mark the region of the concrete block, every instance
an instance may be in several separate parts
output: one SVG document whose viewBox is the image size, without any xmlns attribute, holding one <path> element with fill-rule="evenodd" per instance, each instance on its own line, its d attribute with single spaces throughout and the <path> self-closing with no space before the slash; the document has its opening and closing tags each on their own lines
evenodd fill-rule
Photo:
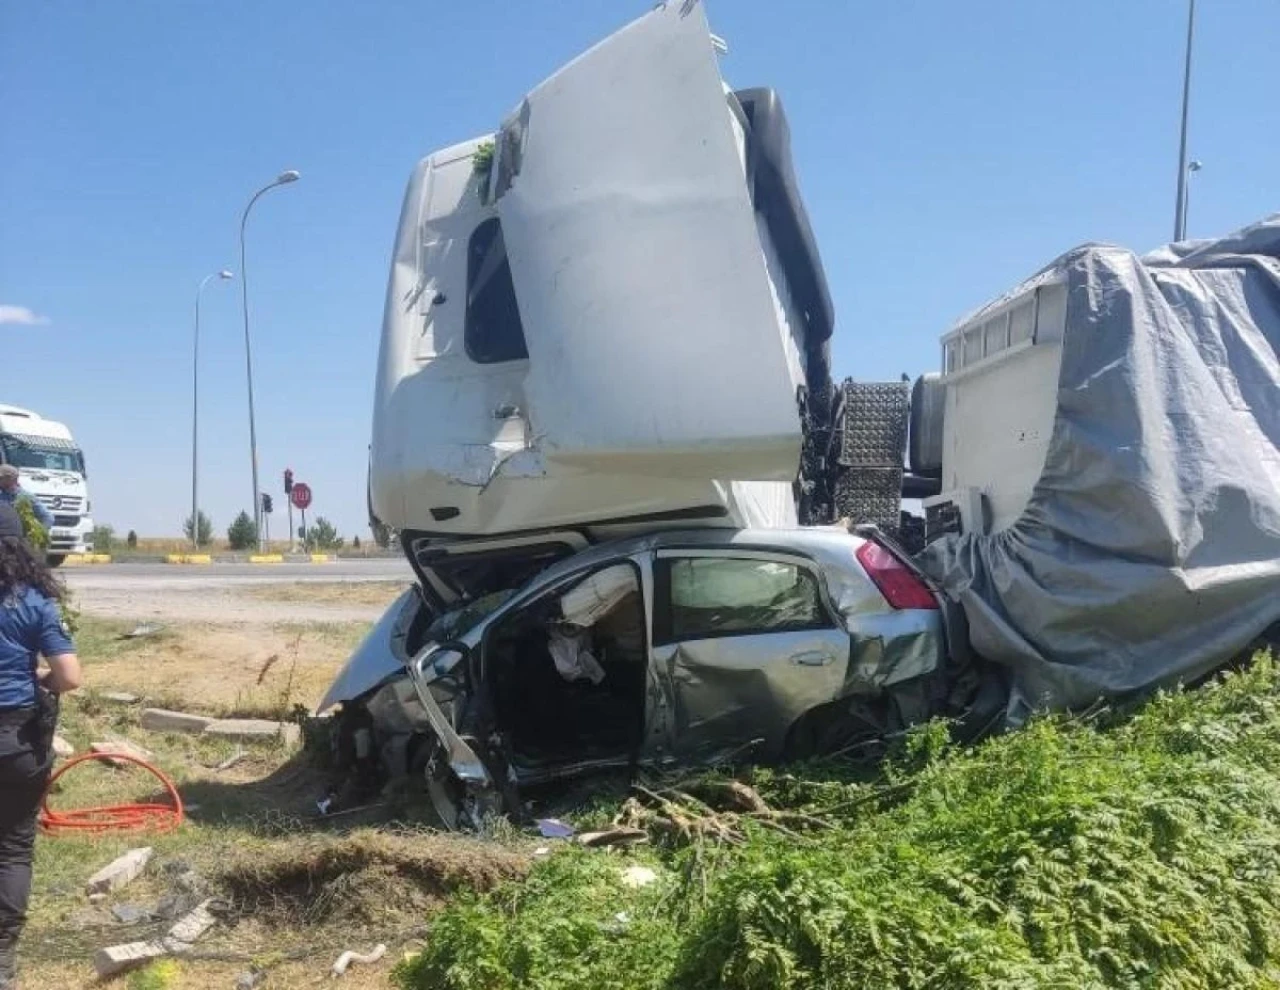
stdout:
<svg viewBox="0 0 1280 990">
<path fill-rule="evenodd" d="M 142 728 L 152 731 L 199 734 L 216 720 L 209 717 L 181 712 L 152 708 L 142 710 L 140 721 Z"/>
<path fill-rule="evenodd" d="M 216 923 L 216 919 L 208 908 L 212 901 L 206 900 L 174 924 L 168 933 L 167 940 L 189 945 L 197 941 Z"/>
<path fill-rule="evenodd" d="M 297 724 L 258 719 L 224 719 L 215 721 L 204 730 L 205 735 L 242 742 L 261 742 L 281 739 L 289 745 L 296 745 L 300 740 L 300 728 Z"/>
<path fill-rule="evenodd" d="M 150 941 L 129 943 L 101 949 L 96 952 L 94 958 L 94 965 L 99 977 L 106 979 L 139 967 L 170 954 L 170 948 L 160 941 Z"/>
<path fill-rule="evenodd" d="M 104 692 L 101 696 L 102 700 L 115 704 L 126 705 L 132 705 L 138 703 L 140 699 L 137 695 L 125 692 Z"/>
<path fill-rule="evenodd" d="M 62 737 L 56 734 L 53 738 L 51 746 L 54 753 L 59 758 L 66 759 L 75 754 L 74 746 Z"/>
<path fill-rule="evenodd" d="M 86 884 L 86 893 L 90 895 L 118 890 L 133 880 L 144 870 L 154 851 L 151 847 L 143 847 L 129 851 L 93 875 Z"/>
</svg>

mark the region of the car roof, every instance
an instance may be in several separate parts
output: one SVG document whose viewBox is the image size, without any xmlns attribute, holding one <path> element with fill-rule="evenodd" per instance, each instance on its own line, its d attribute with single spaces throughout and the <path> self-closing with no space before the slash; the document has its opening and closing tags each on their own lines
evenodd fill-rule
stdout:
<svg viewBox="0 0 1280 990">
<path fill-rule="evenodd" d="M 701 548 L 752 549 L 796 552 L 829 564 L 851 558 L 850 549 L 864 542 L 840 526 L 785 529 L 764 529 L 703 528 L 661 531 L 642 536 L 631 536 L 594 545 L 557 562 L 537 576 L 539 583 L 599 562 L 650 551 L 678 548 Z"/>
</svg>

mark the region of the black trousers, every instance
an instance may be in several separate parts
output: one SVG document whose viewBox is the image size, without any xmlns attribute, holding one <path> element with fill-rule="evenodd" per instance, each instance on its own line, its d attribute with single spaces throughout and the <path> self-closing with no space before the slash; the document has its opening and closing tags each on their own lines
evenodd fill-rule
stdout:
<svg viewBox="0 0 1280 990">
<path fill-rule="evenodd" d="M 38 811 L 51 769 L 49 745 L 38 713 L 0 712 L 0 988 L 7 987 L 13 978 L 15 946 L 25 921 L 31 886 L 33 851 Z"/>
</svg>

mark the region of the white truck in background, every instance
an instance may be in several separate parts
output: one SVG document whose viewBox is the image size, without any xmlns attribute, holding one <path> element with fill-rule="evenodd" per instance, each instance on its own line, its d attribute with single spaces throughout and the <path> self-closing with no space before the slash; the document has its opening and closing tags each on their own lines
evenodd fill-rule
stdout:
<svg viewBox="0 0 1280 990">
<path fill-rule="evenodd" d="M 62 423 L 47 419 L 28 409 L 0 404 L 0 462 L 18 468 L 22 488 L 41 503 L 53 517 L 46 558 L 52 567 L 61 564 L 67 555 L 93 552 L 93 526 L 84 455 L 68 427 Z"/>
</svg>

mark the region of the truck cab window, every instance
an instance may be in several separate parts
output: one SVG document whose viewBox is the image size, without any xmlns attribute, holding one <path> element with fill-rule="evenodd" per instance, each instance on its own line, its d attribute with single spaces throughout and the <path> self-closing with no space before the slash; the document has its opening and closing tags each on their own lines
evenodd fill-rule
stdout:
<svg viewBox="0 0 1280 990">
<path fill-rule="evenodd" d="M 500 223 L 495 217 L 481 223 L 473 232 L 468 244 L 467 290 L 464 340 L 468 356 L 475 362 L 484 364 L 526 359 L 528 354 Z"/>
</svg>

